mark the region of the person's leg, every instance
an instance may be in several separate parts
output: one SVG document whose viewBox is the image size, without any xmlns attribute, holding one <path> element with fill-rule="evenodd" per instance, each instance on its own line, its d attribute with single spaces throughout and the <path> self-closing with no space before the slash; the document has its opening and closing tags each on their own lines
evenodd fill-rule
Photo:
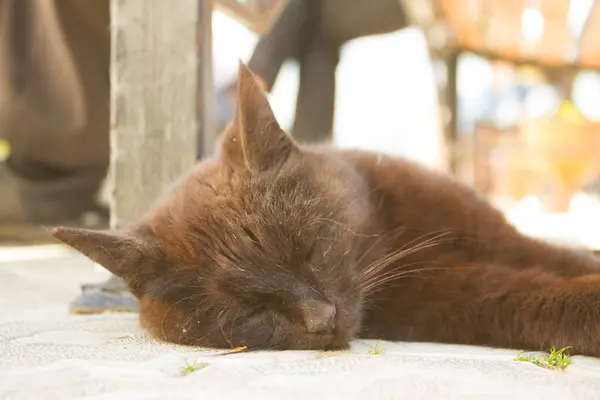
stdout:
<svg viewBox="0 0 600 400">
<path fill-rule="evenodd" d="M 4 84 L 0 86 L 0 135 L 7 139 L 11 145 L 13 153 L 56 170 L 71 170 L 108 165 L 109 151 L 109 76 L 110 38 L 108 29 L 109 15 L 109 0 L 58 0 L 41 2 L 36 0 L 3 0 L 0 4 L 1 28 L 0 80 Z"/>
<path fill-rule="evenodd" d="M 296 107 L 296 114 L 292 133 L 299 141 L 307 143 L 330 140 L 332 135 L 335 100 L 335 72 L 339 58 L 339 49 L 349 40 L 366 36 L 392 32 L 408 26 L 408 20 L 398 0 L 290 0 L 279 17 L 268 32 L 260 38 L 248 65 L 253 72 L 262 78 L 268 90 L 272 87 L 283 62 L 289 58 L 296 58 L 300 64 L 300 84 Z"/>
<path fill-rule="evenodd" d="M 264 89 L 268 91 L 272 89 L 282 65 L 287 59 L 298 57 L 302 39 L 306 31 L 306 25 L 308 17 L 307 13 L 305 0 L 288 0 L 285 6 L 278 17 L 273 23 L 269 31 L 260 37 L 250 58 L 247 65 L 252 72 L 260 77 L 264 85 Z"/>
<path fill-rule="evenodd" d="M 398 0 L 327 0 L 323 1 L 305 0 L 308 18 L 300 53 L 300 83 L 293 132 L 294 137 L 304 143 L 328 141 L 332 139 L 335 102 L 335 75 L 339 59 L 340 48 L 348 41 L 360 37 L 392 32 L 407 26 L 407 20 Z"/>
<path fill-rule="evenodd" d="M 322 19 L 321 28 L 321 36 L 332 43 L 336 43 L 340 46 L 353 39 L 374 35 L 389 33 L 408 27 L 409 22 L 400 0 L 323 0 L 320 14 Z"/>
<path fill-rule="evenodd" d="M 332 139 L 335 98 L 335 76 L 337 65 L 339 61 L 339 49 L 322 40 L 315 40 L 303 53 L 300 60 L 300 81 L 297 99 L 294 123 L 292 133 L 295 139 L 302 143 L 311 143 L 324 142 Z"/>
<path fill-rule="evenodd" d="M 107 169 L 109 157 L 109 66 L 110 48 L 108 0 L 59 0 L 49 1 L 27 0 L 1 0 L 0 5 L 0 136 L 7 140 L 11 148 L 9 158 L 0 164 L 0 241 L 30 243 L 48 238 L 37 225 L 71 224 L 99 228 L 108 226 L 108 209 L 97 204 L 97 195 Z M 99 312 L 107 310 L 135 311 L 138 303 L 126 290 L 121 280 L 113 276 L 109 280 L 98 285 L 82 285 L 82 294 L 70 304 L 72 312 Z"/>
<path fill-rule="evenodd" d="M 339 56 L 337 47 L 324 42 L 320 37 L 321 11 L 321 0 L 289 0 L 270 30 L 260 38 L 248 63 L 249 68 L 261 79 L 265 90 L 270 91 L 284 62 L 288 59 L 297 59 L 300 65 L 300 85 L 297 100 L 297 107 L 292 135 L 300 142 L 307 143 L 329 139 L 332 131 L 335 84 L 335 71 Z"/>
<path fill-rule="evenodd" d="M 20 225 L 30 225 L 34 233 L 40 231 L 34 226 L 62 223 L 105 226 L 108 220 L 108 210 L 97 205 L 96 198 L 108 164 L 109 142 L 108 138 L 109 120 L 109 37 L 108 32 L 109 2 L 105 0 L 79 2 L 75 0 L 46 1 L 28 0 L 1 0 L 0 5 L 0 136 L 8 141 L 11 151 L 8 159 L 0 167 L 0 240 L 22 239 L 28 241 L 27 234 L 21 235 Z M 95 212 L 95 216 L 89 219 L 90 211 Z"/>
</svg>

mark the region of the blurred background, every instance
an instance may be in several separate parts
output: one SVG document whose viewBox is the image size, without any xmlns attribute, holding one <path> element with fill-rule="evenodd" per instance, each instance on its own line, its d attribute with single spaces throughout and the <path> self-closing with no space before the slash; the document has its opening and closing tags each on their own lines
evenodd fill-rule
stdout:
<svg viewBox="0 0 600 400">
<path fill-rule="evenodd" d="M 244 60 L 263 81 L 277 116 L 285 128 L 302 142 L 332 141 L 340 147 L 369 149 L 406 157 L 430 167 L 449 172 L 481 191 L 508 215 L 511 221 L 528 233 L 600 248 L 600 209 L 598 201 L 600 185 L 600 3 L 592 0 L 233 0 L 199 1 L 213 23 L 199 29 L 199 47 L 210 47 L 202 64 L 212 66 L 209 90 L 203 94 L 205 104 L 214 103 L 214 132 L 205 120 L 204 155 L 216 146 L 216 134 L 231 117 L 235 106 L 235 83 L 238 59 Z M 87 160 L 51 166 L 39 150 L 52 145 L 47 139 L 29 146 L 30 154 L 18 155 L 15 146 L 28 142 L 14 134 L 0 144 L 0 158 L 6 159 L 13 147 L 12 171 L 31 173 L 30 159 L 35 161 L 36 179 L 53 171 L 77 171 Z M 19 71 L 19 63 L 34 62 L 18 53 L 19 27 L 16 16 L 28 14 L 27 7 L 38 8 L 38 3 L 4 0 L 4 33 L 5 49 L 0 58 L 9 71 Z M 76 1 L 55 2 L 59 28 L 72 36 L 76 27 L 97 23 L 102 30 L 108 22 L 108 2 L 95 1 L 94 16 Z M 98 157 L 99 177 L 103 177 L 108 164 L 108 149 Z M 5 219 L 1 212 L 15 206 L 15 201 L 7 206 L 0 197 L 0 229 Z M 66 42 L 78 64 L 77 42 Z M 2 102 L 0 122 L 11 116 Z M 3 137 L 15 129 L 1 125 Z M 83 63 L 79 66 L 85 77 L 90 66 Z M 94 95 L 94 99 L 108 99 L 108 84 L 103 97 Z M 17 104 L 8 96 L 0 96 L 8 104 Z M 100 133 L 106 136 L 106 127 L 98 123 Z M 58 55 L 49 55 L 51 63 L 59 59 Z M 73 146 L 71 154 L 81 152 Z M 66 159 L 60 154 L 54 160 Z"/>
<path fill-rule="evenodd" d="M 333 137 L 336 145 L 347 147 L 359 147 L 409 157 L 437 167 L 443 157 L 436 114 L 437 101 L 433 71 L 429 60 L 424 36 L 418 28 L 411 27 L 397 32 L 356 39 L 343 47 L 337 72 L 336 102 Z M 237 77 L 238 59 L 248 62 L 258 39 L 258 34 L 244 26 L 225 11 L 216 9 L 213 18 L 213 48 L 215 84 L 217 88 L 225 87 Z M 289 131 L 293 124 L 299 81 L 297 60 L 286 61 L 269 96 L 270 101 L 281 124 Z"/>
<path fill-rule="evenodd" d="M 447 170 L 484 193 L 521 229 L 528 233 L 600 248 L 600 210 L 598 200 L 600 178 L 600 5 L 592 0 L 438 0 L 427 3 L 428 14 L 409 27 L 385 34 L 354 39 L 343 46 L 337 74 L 336 99 L 333 139 L 338 146 L 370 149 L 407 157 L 432 167 Z M 235 77 L 237 57 L 248 61 L 258 38 L 249 19 L 236 12 L 236 8 L 224 0 L 213 16 L 215 73 L 217 85 Z M 297 62 L 287 61 L 270 95 L 276 113 L 286 128 L 291 128 L 299 82 Z M 419 7 L 415 2 L 402 2 L 406 12 Z M 259 2 L 235 2 L 256 10 Z M 455 71 L 455 88 L 446 81 L 453 78 L 447 69 Z"/>
</svg>

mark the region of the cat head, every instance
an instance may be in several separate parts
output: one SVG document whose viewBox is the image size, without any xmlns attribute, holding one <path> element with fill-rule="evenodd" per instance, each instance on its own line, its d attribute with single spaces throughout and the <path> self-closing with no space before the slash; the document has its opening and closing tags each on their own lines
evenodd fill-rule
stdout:
<svg viewBox="0 0 600 400">
<path fill-rule="evenodd" d="M 368 212 L 361 189 L 362 180 L 336 154 L 301 147 L 281 129 L 264 94 L 257 85 L 250 71 L 240 62 L 237 111 L 234 119 L 224 133 L 221 152 L 217 157 L 200 162 L 171 188 L 140 221 L 122 230 L 102 232 L 62 227 L 53 229 L 54 237 L 79 251 L 123 279 L 140 302 L 140 320 L 143 327 L 156 337 L 170 342 L 207 347 L 235 347 L 297 349 L 343 348 L 354 336 L 360 325 L 362 295 L 353 277 L 359 257 L 355 244 Z"/>
</svg>

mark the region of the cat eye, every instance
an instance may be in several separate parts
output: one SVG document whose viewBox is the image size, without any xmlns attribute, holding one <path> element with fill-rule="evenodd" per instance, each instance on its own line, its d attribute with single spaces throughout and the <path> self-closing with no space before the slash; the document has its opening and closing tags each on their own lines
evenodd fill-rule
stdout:
<svg viewBox="0 0 600 400">
<path fill-rule="evenodd" d="M 306 260 L 311 260 L 313 259 L 315 255 L 315 251 L 317 246 L 317 242 L 316 241 L 312 243 L 312 245 L 308 251 L 306 256 Z"/>
<path fill-rule="evenodd" d="M 252 230 L 245 226 L 242 227 L 242 228 L 245 234 L 254 242 L 259 245 L 260 245 L 260 242 L 256 235 L 254 234 Z"/>
</svg>

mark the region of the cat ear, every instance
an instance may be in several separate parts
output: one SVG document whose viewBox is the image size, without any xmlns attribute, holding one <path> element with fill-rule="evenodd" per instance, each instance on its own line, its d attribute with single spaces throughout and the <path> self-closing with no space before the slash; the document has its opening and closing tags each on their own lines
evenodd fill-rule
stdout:
<svg viewBox="0 0 600 400">
<path fill-rule="evenodd" d="M 122 278 L 130 284 L 135 278 L 139 262 L 144 256 L 144 250 L 146 246 L 144 240 L 135 236 L 119 232 L 101 231 L 96 231 L 77 228 L 62 227 L 58 227 L 51 230 L 52 236 L 67 245 L 73 248 L 116 275 Z"/>
<path fill-rule="evenodd" d="M 249 171 L 260 172 L 279 165 L 298 149 L 292 138 L 281 129 L 270 106 L 266 96 L 259 86 L 252 73 L 244 63 L 240 61 L 237 86 L 237 107 L 234 119 L 228 128 L 223 139 L 222 146 L 223 156 L 230 162 Z"/>
</svg>

